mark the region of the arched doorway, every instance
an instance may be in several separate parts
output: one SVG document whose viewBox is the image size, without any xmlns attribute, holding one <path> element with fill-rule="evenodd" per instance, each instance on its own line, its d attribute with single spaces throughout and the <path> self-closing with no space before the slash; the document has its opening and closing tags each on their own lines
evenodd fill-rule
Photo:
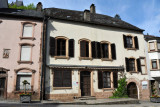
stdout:
<svg viewBox="0 0 160 107">
<path fill-rule="evenodd" d="M 138 92 L 136 84 L 133 82 L 132 82 L 128 84 L 127 89 L 127 93 L 129 97 L 138 99 Z"/>
<path fill-rule="evenodd" d="M 90 77 L 90 72 L 88 71 L 81 71 L 80 74 L 80 84 L 81 92 L 81 96 L 90 96 L 91 94 L 91 90 Z"/>
</svg>

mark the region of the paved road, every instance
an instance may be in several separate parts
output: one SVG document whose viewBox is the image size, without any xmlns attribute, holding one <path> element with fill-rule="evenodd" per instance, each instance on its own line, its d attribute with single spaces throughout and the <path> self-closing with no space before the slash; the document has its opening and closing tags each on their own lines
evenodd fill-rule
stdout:
<svg viewBox="0 0 160 107">
<path fill-rule="evenodd" d="M 160 107 L 160 103 L 154 103 L 141 101 L 140 103 L 142 104 L 132 104 L 118 105 L 61 105 L 47 104 L 39 104 L 41 103 L 37 104 L 26 104 L 28 103 L 24 104 L 26 103 L 22 104 L 5 104 L 7 103 L 3 104 L 1 102 L 0 107 Z"/>
</svg>

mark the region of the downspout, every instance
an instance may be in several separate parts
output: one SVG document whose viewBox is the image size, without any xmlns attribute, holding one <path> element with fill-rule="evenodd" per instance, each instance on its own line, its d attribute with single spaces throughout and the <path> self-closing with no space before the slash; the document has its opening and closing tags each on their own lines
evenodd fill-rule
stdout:
<svg viewBox="0 0 160 107">
<path fill-rule="evenodd" d="M 47 24 L 47 19 L 44 15 L 43 22 L 43 29 L 42 44 L 42 61 L 41 76 L 41 90 L 40 94 L 41 92 L 40 99 L 43 101 L 45 98 L 45 77 L 46 63 L 46 40 L 47 30 L 46 32 L 47 28 L 46 30 Z"/>
</svg>

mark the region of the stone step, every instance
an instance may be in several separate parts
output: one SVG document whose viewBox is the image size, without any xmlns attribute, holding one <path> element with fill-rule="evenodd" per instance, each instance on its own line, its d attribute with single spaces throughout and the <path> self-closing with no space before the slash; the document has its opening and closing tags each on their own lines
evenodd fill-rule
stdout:
<svg viewBox="0 0 160 107">
<path fill-rule="evenodd" d="M 92 96 L 82 96 L 84 97 L 79 97 L 76 99 L 83 100 L 96 100 L 96 97 Z"/>
</svg>

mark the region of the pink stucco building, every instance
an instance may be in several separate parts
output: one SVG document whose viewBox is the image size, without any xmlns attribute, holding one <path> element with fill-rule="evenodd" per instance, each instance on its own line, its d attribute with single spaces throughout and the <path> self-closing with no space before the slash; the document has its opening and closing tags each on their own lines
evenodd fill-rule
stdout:
<svg viewBox="0 0 160 107">
<path fill-rule="evenodd" d="M 4 9 L 0 9 L 0 62 L 1 60 L 0 67 L 0 96 L 1 98 L 10 99 L 18 99 L 19 93 L 24 92 L 24 87 L 22 81 L 27 80 L 30 84 L 26 86 L 27 92 L 33 93 L 32 94 L 32 100 L 36 100 L 40 99 L 40 89 L 42 65 L 41 50 L 43 27 L 42 15 L 41 11 L 31 10 L 22 10 Z"/>
</svg>

